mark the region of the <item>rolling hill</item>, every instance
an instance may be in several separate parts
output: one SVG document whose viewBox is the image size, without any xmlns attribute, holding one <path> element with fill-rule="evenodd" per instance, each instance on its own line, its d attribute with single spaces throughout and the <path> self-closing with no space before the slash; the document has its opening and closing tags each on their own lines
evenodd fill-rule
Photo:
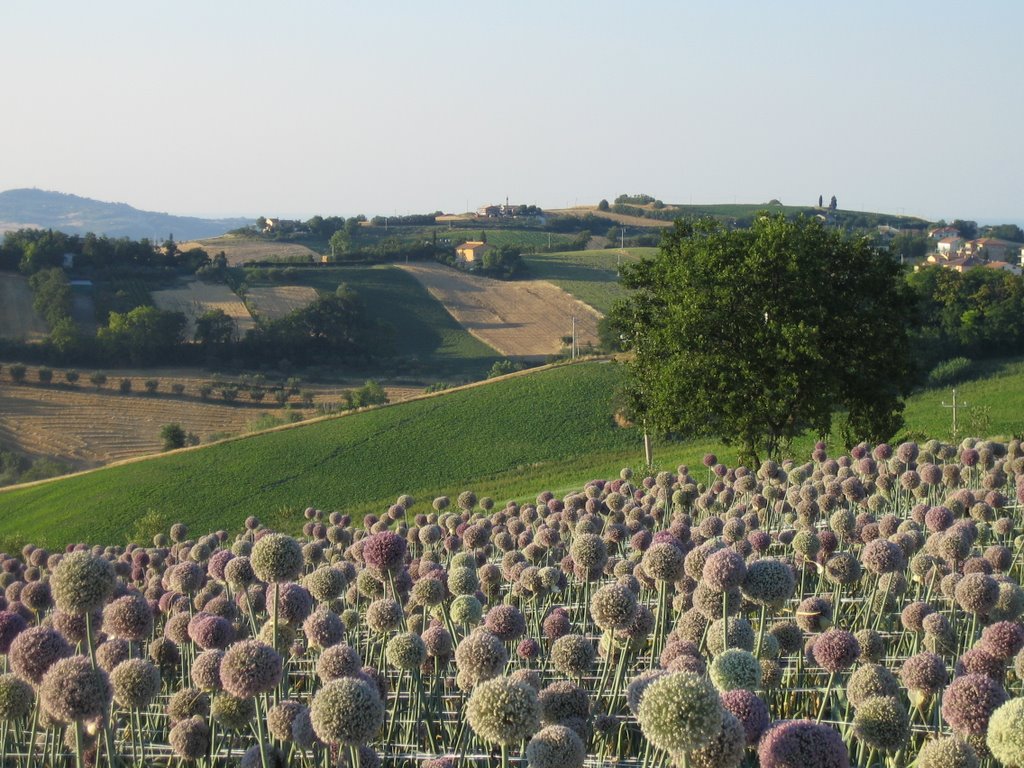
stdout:
<svg viewBox="0 0 1024 768">
<path fill-rule="evenodd" d="M 166 239 L 171 233 L 177 241 L 216 236 L 237 228 L 252 224 L 253 220 L 243 218 L 209 219 L 171 215 L 167 213 L 140 210 L 124 203 L 111 203 L 59 192 L 26 188 L 0 192 L 0 232 L 22 228 L 54 229 L 70 234 L 85 234 L 89 232 L 117 237 Z"/>
<path fill-rule="evenodd" d="M 251 513 L 273 527 L 295 528 L 298 510 L 310 505 L 355 514 L 384 511 L 400 493 L 411 493 L 423 509 L 435 496 L 470 489 L 501 502 L 548 488 L 559 496 L 595 477 L 614 477 L 622 466 L 640 466 L 642 455 L 637 431 L 616 427 L 611 416 L 614 389 L 622 383 L 625 371 L 618 364 L 594 361 L 550 367 L 391 406 L 323 420 L 64 478 L 0 491 L 0 548 L 15 549 L 26 541 L 53 547 L 80 540 L 106 543 L 147 538 L 180 520 L 200 531 L 235 528 Z M 1024 428 L 1024 361 L 1008 361 L 985 365 L 976 379 L 958 385 L 958 398 L 970 406 L 961 415 L 961 432 L 1009 438 Z M 949 389 L 921 391 L 907 401 L 905 437 L 950 439 Z M 714 451 L 722 461 L 735 462 L 735 451 L 710 439 L 655 445 L 655 467 L 672 470 L 681 463 L 696 464 L 707 451 Z M 792 456 L 808 456 L 815 438 L 809 435 L 792 445 Z"/>
</svg>

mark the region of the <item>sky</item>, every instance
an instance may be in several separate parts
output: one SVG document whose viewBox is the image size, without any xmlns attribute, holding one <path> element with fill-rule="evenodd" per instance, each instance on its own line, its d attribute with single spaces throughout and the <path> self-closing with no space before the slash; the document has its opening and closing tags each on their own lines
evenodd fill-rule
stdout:
<svg viewBox="0 0 1024 768">
<path fill-rule="evenodd" d="M 781 202 L 798 206 L 836 195 L 840 207 L 943 218 L 1024 221 L 1024 66 L 1020 43 L 1024 6 L 1020 0 L 860 2 L 621 2 L 553 0 L 517 3 L 179 0 L 167 1 L 5 0 L 0 66 L 4 79 L 0 116 L 0 189 L 39 187 L 183 215 L 288 217 L 463 211 L 506 199 L 552 208 L 591 203 L 623 193 L 648 193 L 669 203 Z"/>
</svg>

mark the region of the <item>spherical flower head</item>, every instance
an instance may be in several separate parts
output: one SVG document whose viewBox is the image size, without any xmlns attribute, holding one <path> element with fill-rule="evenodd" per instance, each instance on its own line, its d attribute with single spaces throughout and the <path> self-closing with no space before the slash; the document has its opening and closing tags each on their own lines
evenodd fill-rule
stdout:
<svg viewBox="0 0 1024 768">
<path fill-rule="evenodd" d="M 640 675 L 631 680 L 627 687 L 626 692 L 627 705 L 634 716 L 638 713 L 640 704 L 644 694 L 649 686 L 656 680 L 669 673 L 663 669 L 652 669 L 641 673 Z"/>
<path fill-rule="evenodd" d="M 983 628 L 981 641 L 989 653 L 1005 661 L 1009 661 L 1024 648 L 1024 626 L 1018 621 L 1000 621 Z"/>
<path fill-rule="evenodd" d="M 717 693 L 707 680 L 693 672 L 681 671 L 666 675 L 656 680 L 648 686 L 640 702 L 638 717 L 643 734 L 655 746 L 672 754 L 692 751 L 708 745 L 719 735 L 722 724 L 723 710 Z"/>
<path fill-rule="evenodd" d="M 303 584 L 316 600 L 320 602 L 325 602 L 341 596 L 346 586 L 346 579 L 344 573 L 336 567 L 326 565 L 318 568 L 304 578 Z"/>
<path fill-rule="evenodd" d="M 834 583 L 844 585 L 856 583 L 861 578 L 862 572 L 860 563 L 852 553 L 846 552 L 840 552 L 831 556 L 825 563 L 825 575 L 828 580 Z"/>
<path fill-rule="evenodd" d="M 203 652 L 196 657 L 191 666 L 191 679 L 194 685 L 201 690 L 209 692 L 221 690 L 220 668 L 224 655 L 224 650 L 212 649 Z"/>
<path fill-rule="evenodd" d="M 589 672 L 596 659 L 596 650 L 592 642 L 584 636 L 577 634 L 569 634 L 559 638 L 551 645 L 551 661 L 554 668 L 568 677 L 575 678 L 580 678 Z"/>
<path fill-rule="evenodd" d="M 723 619 L 719 618 L 712 622 L 708 627 L 706 641 L 708 650 L 714 657 L 730 649 L 736 648 L 748 651 L 753 651 L 755 646 L 755 634 L 751 625 L 745 618 L 732 618 L 728 620 L 726 637 L 723 637 Z"/>
<path fill-rule="evenodd" d="M 267 713 L 267 719 L 268 729 L 271 735 L 284 742 L 293 742 L 300 747 L 308 747 L 314 740 L 315 736 L 308 708 L 298 702 L 286 699 L 271 707 Z"/>
<path fill-rule="evenodd" d="M 853 634 L 845 630 L 834 628 L 828 630 L 818 637 L 813 646 L 813 655 L 815 660 L 822 668 L 831 673 L 841 672 L 850 668 L 860 655 L 861 651 L 859 642 Z"/>
<path fill-rule="evenodd" d="M 247 588 L 256 578 L 250 558 L 244 555 L 242 556 L 237 556 L 227 562 L 224 568 L 225 581 L 236 591 Z"/>
<path fill-rule="evenodd" d="M 703 568 L 703 581 L 715 591 L 724 592 L 740 586 L 747 574 L 746 564 L 742 556 L 732 549 L 721 549 L 711 554 L 705 561 Z"/>
<path fill-rule="evenodd" d="M 460 673 L 466 676 L 473 685 L 500 675 L 508 661 L 508 657 L 504 643 L 492 633 L 484 629 L 478 629 L 460 641 L 455 651 L 456 665 Z"/>
<path fill-rule="evenodd" d="M 54 600 L 58 609 L 76 615 L 82 615 L 99 610 L 113 592 L 116 581 L 116 577 L 112 565 L 106 560 L 87 551 L 75 551 L 64 556 L 52 574 L 51 584 Z"/>
<path fill-rule="evenodd" d="M 848 750 L 836 728 L 806 720 L 790 720 L 776 723 L 763 734 L 758 746 L 758 757 L 761 768 L 849 768 L 850 764 Z"/>
<path fill-rule="evenodd" d="M 975 673 L 987 675 L 997 682 L 1002 682 L 1005 674 L 1006 665 L 1005 661 L 989 653 L 983 643 L 978 643 L 972 648 L 964 652 L 956 662 L 955 669 L 957 675 Z"/>
<path fill-rule="evenodd" d="M 12 643 L 8 657 L 12 670 L 21 678 L 35 685 L 41 683 L 44 675 L 58 660 L 71 656 L 72 648 L 61 634 L 52 628 L 39 626 L 27 629 L 18 635 Z"/>
<path fill-rule="evenodd" d="M 329 681 L 314 697 L 309 711 L 314 731 L 319 738 L 326 743 L 352 746 L 367 743 L 378 733 L 384 722 L 385 706 L 377 689 L 368 679 L 345 677 Z"/>
<path fill-rule="evenodd" d="M 910 693 L 912 698 L 916 698 L 918 706 L 928 699 L 947 683 L 948 674 L 946 666 L 942 658 L 933 653 L 925 651 L 908 658 L 902 665 L 899 675 L 901 680 Z"/>
<path fill-rule="evenodd" d="M 404 632 L 391 637 L 386 646 L 386 658 L 391 665 L 400 670 L 413 670 L 418 668 L 425 662 L 427 655 L 425 644 L 418 634 L 411 632 Z"/>
<path fill-rule="evenodd" d="M 0 677 L 0 722 L 8 722 L 26 717 L 31 711 L 35 698 L 34 691 L 30 685 L 13 674 L 5 674 Z"/>
<path fill-rule="evenodd" d="M 339 644 L 327 648 L 321 653 L 317 661 L 316 672 L 322 682 L 326 682 L 343 677 L 356 677 L 362 668 L 362 661 L 357 651 L 349 645 Z"/>
<path fill-rule="evenodd" d="M 367 627 L 378 633 L 393 632 L 400 627 L 403 613 L 397 601 L 387 597 L 382 597 L 370 603 L 367 609 Z"/>
<path fill-rule="evenodd" d="M 142 641 L 149 637 L 153 628 L 153 612 L 148 603 L 142 595 L 136 593 L 120 597 L 108 604 L 103 610 L 103 630 L 110 636 L 132 641 Z"/>
<path fill-rule="evenodd" d="M 199 613 L 188 623 L 188 634 L 191 640 L 203 650 L 218 649 L 225 649 L 235 639 L 235 630 L 231 623 L 222 617 L 204 613 Z"/>
<path fill-rule="evenodd" d="M 684 566 L 685 562 L 683 553 L 677 545 L 664 541 L 658 541 L 647 548 L 641 561 L 643 572 L 656 581 L 669 582 L 678 581 L 684 574 Z"/>
<path fill-rule="evenodd" d="M 716 656 L 712 663 L 709 671 L 712 682 L 719 691 L 730 691 L 738 689 L 754 690 L 760 687 L 762 670 L 759 662 L 755 656 L 748 651 L 732 648 Z"/>
<path fill-rule="evenodd" d="M 813 596 L 804 599 L 799 605 L 796 612 L 796 620 L 801 629 L 807 632 L 823 632 L 832 625 L 833 609 L 830 599 L 818 596 Z"/>
<path fill-rule="evenodd" d="M 857 707 L 869 698 L 877 696 L 900 696 L 901 690 L 899 682 L 889 669 L 879 664 L 868 663 L 860 665 L 848 678 L 846 690 L 848 699 L 853 706 Z"/>
<path fill-rule="evenodd" d="M 467 721 L 476 735 L 489 744 L 511 746 L 531 737 L 540 728 L 540 706 L 537 692 L 530 686 L 507 677 L 498 677 L 475 686 L 466 706 Z"/>
<path fill-rule="evenodd" d="M 388 574 L 395 575 L 404 567 L 407 550 L 407 543 L 405 539 L 392 531 L 383 531 L 366 538 L 362 551 L 363 557 L 367 565 L 379 574 Z"/>
<path fill-rule="evenodd" d="M 743 760 L 746 748 L 746 734 L 742 725 L 736 717 L 726 709 L 723 713 L 722 725 L 718 736 L 706 746 L 686 753 L 685 765 L 694 768 L 737 768 Z"/>
<path fill-rule="evenodd" d="M 747 746 L 752 746 L 756 744 L 771 722 L 770 713 L 765 701 L 749 690 L 743 689 L 735 689 L 721 693 L 720 697 L 724 709 L 736 717 L 743 728 L 745 733 Z"/>
<path fill-rule="evenodd" d="M 185 760 L 197 760 L 205 756 L 209 749 L 210 730 L 204 718 L 198 716 L 194 716 L 177 722 L 171 729 L 168 738 L 172 750 L 176 756 Z"/>
<path fill-rule="evenodd" d="M 630 626 L 637 614 L 638 604 L 636 594 L 624 584 L 615 583 L 603 586 L 592 595 L 590 606 L 590 614 L 596 625 L 603 630 L 613 630 L 624 629 Z"/>
<path fill-rule="evenodd" d="M 901 570 L 905 565 L 905 554 L 900 546 L 882 538 L 876 538 L 867 543 L 861 553 L 861 561 L 868 570 L 875 574 L 880 575 Z"/>
<path fill-rule="evenodd" d="M 127 659 L 116 666 L 110 673 L 110 679 L 113 689 L 113 697 L 119 706 L 129 709 L 142 709 L 148 706 L 160 692 L 161 676 L 158 668 L 146 659 Z"/>
<path fill-rule="evenodd" d="M 927 741 L 921 749 L 917 758 L 917 768 L 979 768 L 980 764 L 976 751 L 969 743 L 955 736 L 946 736 Z"/>
<path fill-rule="evenodd" d="M 582 768 L 586 754 L 584 744 L 574 730 L 561 725 L 549 725 L 535 734 L 527 745 L 526 752 L 528 768 Z"/>
<path fill-rule="evenodd" d="M 975 572 L 966 574 L 957 584 L 955 590 L 955 598 L 962 609 L 972 614 L 982 615 L 986 614 L 994 608 L 999 597 L 999 585 L 992 577 L 982 573 Z"/>
<path fill-rule="evenodd" d="M 1024 766 L 1024 698 L 1015 698 L 1001 705 L 991 716 L 988 726 L 986 743 L 993 756 L 1005 766 Z"/>
<path fill-rule="evenodd" d="M 28 623 L 25 618 L 18 613 L 6 610 L 0 612 L 0 654 L 6 654 L 10 649 L 12 643 L 19 634 L 28 628 Z"/>
<path fill-rule="evenodd" d="M 895 697 L 881 696 L 867 698 L 857 706 L 853 722 L 854 733 L 858 739 L 870 747 L 883 752 L 896 752 L 905 747 L 908 741 L 910 733 L 909 716 L 902 703 Z"/>
<path fill-rule="evenodd" d="M 188 595 L 194 594 L 202 587 L 205 577 L 204 570 L 196 563 L 188 561 L 176 564 L 167 571 L 167 583 L 172 590 Z"/>
<path fill-rule="evenodd" d="M 608 558 L 607 548 L 600 536 L 590 533 L 581 533 L 574 536 L 570 547 L 570 554 L 575 564 L 591 572 L 601 572 Z"/>
<path fill-rule="evenodd" d="M 591 712 L 589 695 L 587 691 L 575 683 L 565 680 L 557 680 L 538 692 L 538 697 L 542 722 L 546 724 L 552 724 L 564 722 L 573 718 L 589 719 Z"/>
<path fill-rule="evenodd" d="M 309 615 L 303 624 L 303 630 L 308 641 L 311 646 L 323 649 L 337 644 L 344 638 L 345 628 L 341 619 L 337 614 L 325 607 L 321 607 Z"/>
<path fill-rule="evenodd" d="M 292 537 L 282 534 L 267 534 L 254 543 L 250 559 L 256 576 L 269 583 L 294 581 L 298 579 L 302 571 L 304 563 L 301 544 Z"/>
<path fill-rule="evenodd" d="M 756 604 L 772 608 L 778 608 L 791 598 L 796 588 L 796 581 L 792 568 L 784 562 L 771 558 L 761 558 L 748 565 L 741 589 L 745 597 Z"/>
<path fill-rule="evenodd" d="M 945 690 L 943 694 L 941 712 L 943 718 L 958 736 L 985 736 L 991 714 L 1008 700 L 1007 694 L 1001 685 L 987 676 L 979 674 L 970 674 L 956 677 Z"/>
<path fill-rule="evenodd" d="M 271 690 L 276 687 L 282 676 L 283 664 L 281 656 L 272 647 L 255 640 L 246 640 L 233 644 L 226 652 L 221 664 L 220 672 L 222 687 L 229 693 L 238 698 L 249 698 Z"/>
<path fill-rule="evenodd" d="M 493 634 L 503 641 L 512 641 L 523 635 L 526 630 L 526 621 L 521 611 L 514 605 L 502 604 L 490 609 L 484 619 L 484 627 Z"/>
<path fill-rule="evenodd" d="M 64 723 L 78 722 L 99 717 L 104 714 L 112 697 L 112 689 L 107 673 L 100 669 L 94 669 L 89 659 L 83 656 L 73 656 L 56 662 L 47 672 L 40 687 L 41 704 L 54 719 Z"/>
<path fill-rule="evenodd" d="M 213 699 L 211 707 L 211 719 L 224 729 L 237 731 L 246 729 L 256 716 L 255 700 L 251 699 L 239 699 L 229 694 L 223 694 Z"/>
</svg>

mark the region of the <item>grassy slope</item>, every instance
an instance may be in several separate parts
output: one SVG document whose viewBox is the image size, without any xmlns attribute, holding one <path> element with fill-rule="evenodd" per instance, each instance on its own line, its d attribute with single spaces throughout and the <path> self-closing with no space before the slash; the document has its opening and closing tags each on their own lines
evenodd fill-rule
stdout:
<svg viewBox="0 0 1024 768">
<path fill-rule="evenodd" d="M 498 500 L 529 497 L 546 488 L 560 495 L 594 477 L 613 477 L 623 465 L 640 466 L 643 454 L 635 431 L 615 429 L 608 415 L 613 390 L 622 380 L 623 370 L 617 365 L 587 363 L 551 369 L 437 397 L 326 421 L 20 489 L 0 493 L 0 544 L 6 547 L 28 540 L 51 546 L 81 539 L 100 543 L 123 542 L 137 530 L 139 517 L 151 509 L 163 527 L 180 518 L 198 531 L 237 527 L 246 515 L 255 513 L 271 525 L 295 526 L 295 509 L 311 505 L 357 513 L 382 510 L 402 492 L 426 501 L 439 494 L 454 495 L 467 487 Z M 1024 430 L 1024 361 L 989 365 L 982 377 L 958 386 L 958 397 L 989 417 L 985 434 L 1006 438 Z M 949 440 L 950 414 L 940 403 L 951 398 L 949 389 L 924 391 L 909 399 L 906 415 L 909 430 Z M 735 462 L 736 452 L 711 440 L 655 446 L 655 465 L 671 469 L 683 462 L 696 467 L 705 452 L 715 451 L 722 460 Z M 793 445 L 793 456 L 807 457 L 814 439 L 807 437 Z M 964 411 L 964 427 L 971 428 L 969 411 Z"/>
<path fill-rule="evenodd" d="M 624 252 L 618 249 L 598 250 L 526 255 L 524 258 L 530 270 L 529 277 L 551 281 L 576 297 L 603 313 L 609 312 L 615 301 L 626 296 L 627 292 L 618 283 L 618 267 L 620 260 L 624 263 L 637 261 L 641 258 L 652 256 L 657 252 L 657 248 L 627 248 Z"/>
<path fill-rule="evenodd" d="M 151 510 L 166 523 L 180 518 L 198 530 L 236 527 L 250 513 L 273 524 L 293 524 L 296 517 L 280 510 L 313 505 L 354 512 L 381 511 L 402 492 L 429 499 L 440 493 L 456 494 L 470 486 L 501 499 L 530 492 L 548 475 L 577 476 L 598 456 L 615 466 L 636 439 L 632 431 L 616 429 L 609 415 L 612 393 L 622 374 L 617 365 L 593 363 L 552 369 L 450 394 L 168 456 L 160 459 L 119 466 L 56 483 L 0 493 L 0 537 L 7 543 L 14 537 L 52 545 L 85 538 L 92 542 L 122 542 L 135 531 L 140 516 Z"/>
<path fill-rule="evenodd" d="M 325 293 L 333 293 L 340 283 L 346 283 L 358 293 L 372 318 L 393 327 L 392 341 L 395 354 L 407 360 L 417 360 L 433 379 L 478 379 L 483 377 L 496 360 L 502 359 L 497 352 L 468 333 L 414 277 L 393 265 L 378 265 L 370 267 L 343 267 L 298 269 L 296 283 L 312 286 Z"/>
</svg>

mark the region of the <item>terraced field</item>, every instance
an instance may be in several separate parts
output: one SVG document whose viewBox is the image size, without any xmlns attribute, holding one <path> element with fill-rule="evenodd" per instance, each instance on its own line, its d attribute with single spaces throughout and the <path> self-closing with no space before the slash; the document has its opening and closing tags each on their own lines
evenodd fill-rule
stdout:
<svg viewBox="0 0 1024 768">
<path fill-rule="evenodd" d="M 246 331 L 255 327 L 255 323 L 245 304 L 225 285 L 192 280 L 177 288 L 152 292 L 154 304 L 161 309 L 185 313 L 187 320 L 185 334 L 190 340 L 194 335 L 196 319 L 206 312 L 216 309 L 221 309 L 234 320 L 238 335 L 242 336 Z"/>
<path fill-rule="evenodd" d="M 268 320 L 274 320 L 286 316 L 296 310 L 301 309 L 316 300 L 318 295 L 315 289 L 309 286 L 289 285 L 287 286 L 259 286 L 248 289 L 245 295 L 247 305 L 255 316 Z"/>
</svg>

